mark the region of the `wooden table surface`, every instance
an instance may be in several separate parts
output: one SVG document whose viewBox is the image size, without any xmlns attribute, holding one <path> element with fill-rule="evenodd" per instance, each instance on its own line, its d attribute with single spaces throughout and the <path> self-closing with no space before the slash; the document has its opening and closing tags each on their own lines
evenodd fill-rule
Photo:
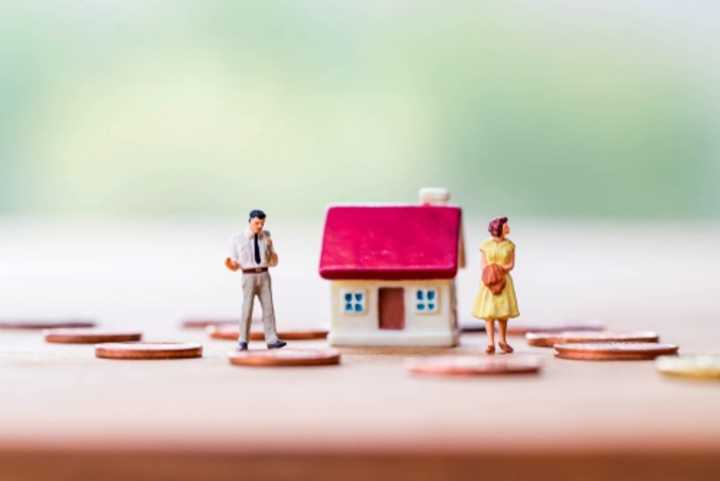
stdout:
<svg viewBox="0 0 720 481">
<path fill-rule="evenodd" d="M 96 317 L 104 327 L 142 328 L 149 340 L 192 340 L 204 342 L 205 356 L 196 360 L 125 362 L 95 359 L 92 346 L 47 345 L 39 332 L 0 331 L 0 479 L 241 479 L 478 479 L 501 476 L 507 479 L 599 480 L 610 479 L 716 479 L 720 477 L 720 383 L 664 379 L 650 362 L 580 362 L 554 359 L 550 350 L 528 347 L 522 338 L 513 339 L 517 352 L 539 355 L 545 363 L 542 375 L 475 379 L 418 378 L 408 375 L 403 366 L 406 357 L 448 352 L 482 356 L 483 334 L 464 335 L 457 349 L 377 350 L 343 349 L 343 363 L 338 367 L 257 369 L 230 366 L 225 356 L 232 342 L 208 340 L 203 331 L 179 330 L 178 321 L 185 317 L 237 317 L 241 301 L 240 277 L 223 270 L 226 242 L 234 226 L 229 220 L 199 223 L 0 221 L 0 318 Z M 517 219 L 511 224 L 518 253 L 515 278 L 523 321 L 587 320 L 604 322 L 613 329 L 656 329 L 664 341 L 680 344 L 681 352 L 720 352 L 720 228 L 709 224 L 567 223 Z M 321 222 L 269 220 L 281 261 L 273 276 L 279 326 L 286 328 L 327 326 L 330 287 L 316 275 Z M 461 318 L 467 320 L 479 277 L 477 247 L 484 238 L 482 220 L 467 224 L 469 267 L 458 276 Z M 291 342 L 294 347 L 324 346 L 324 342 Z"/>
</svg>

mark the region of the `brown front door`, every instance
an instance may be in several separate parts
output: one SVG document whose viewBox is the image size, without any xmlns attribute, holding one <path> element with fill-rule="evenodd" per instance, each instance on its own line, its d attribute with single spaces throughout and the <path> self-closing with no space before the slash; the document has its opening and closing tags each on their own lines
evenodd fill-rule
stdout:
<svg viewBox="0 0 720 481">
<path fill-rule="evenodd" d="M 405 325 L 404 288 L 379 288 L 379 329 L 388 329 L 399 330 L 404 329 Z"/>
</svg>

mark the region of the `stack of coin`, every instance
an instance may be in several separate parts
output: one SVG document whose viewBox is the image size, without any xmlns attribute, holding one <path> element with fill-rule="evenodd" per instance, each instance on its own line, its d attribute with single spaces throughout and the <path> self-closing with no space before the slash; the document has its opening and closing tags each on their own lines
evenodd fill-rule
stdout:
<svg viewBox="0 0 720 481">
<path fill-rule="evenodd" d="M 554 347 L 556 357 L 564 359 L 585 360 L 591 361 L 614 360 L 651 360 L 663 355 L 672 355 L 676 354 L 678 350 L 678 346 L 670 344 L 650 343 L 640 343 L 624 342 L 620 343 L 584 343 L 556 344 Z"/>
<path fill-rule="evenodd" d="M 412 374 L 440 376 L 480 376 L 539 373 L 541 366 L 540 361 L 535 357 L 515 355 L 517 356 L 499 356 L 495 357 L 481 356 L 441 356 L 410 360 L 406 363 L 406 367 Z"/>
<path fill-rule="evenodd" d="M 659 341 L 659 337 L 656 333 L 647 331 L 635 332 L 620 332 L 600 331 L 596 332 L 588 331 L 567 331 L 565 332 L 551 333 L 545 332 L 530 332 L 526 334 L 526 339 L 529 345 L 540 347 L 552 347 L 557 344 L 582 343 L 619 342 L 646 342 L 655 343 Z"/>
<path fill-rule="evenodd" d="M 328 334 L 328 330 L 314 329 L 308 329 L 306 330 L 278 331 L 278 337 L 284 340 L 312 340 L 325 339 Z M 233 326 L 208 326 L 206 330 L 211 339 L 232 340 L 237 341 L 239 337 L 240 327 L 235 325 Z M 250 336 L 250 341 L 262 341 L 265 339 L 264 332 L 260 331 L 251 331 Z"/>
<path fill-rule="evenodd" d="M 202 357 L 202 345 L 195 343 L 165 342 L 155 342 L 153 343 L 114 343 L 100 344 L 96 346 L 96 357 L 107 359 L 138 360 L 177 359 L 197 358 Z"/>
<path fill-rule="evenodd" d="M 336 350 L 332 349 L 319 350 L 309 349 L 284 349 L 282 350 L 262 350 L 234 351 L 229 353 L 228 357 L 231 364 L 240 366 L 259 367 L 299 367 L 336 365 L 340 363 L 341 357 L 340 353 Z"/>
<path fill-rule="evenodd" d="M 45 341 L 51 343 L 76 344 L 94 344 L 110 342 L 125 342 L 140 341 L 142 337 L 142 333 L 138 331 L 110 331 L 90 329 L 53 329 L 45 332 Z"/>
<path fill-rule="evenodd" d="M 702 355 L 663 356 L 657 359 L 656 364 L 658 371 L 667 376 L 700 379 L 705 379 L 720 380 L 720 355 L 706 354 Z"/>
</svg>

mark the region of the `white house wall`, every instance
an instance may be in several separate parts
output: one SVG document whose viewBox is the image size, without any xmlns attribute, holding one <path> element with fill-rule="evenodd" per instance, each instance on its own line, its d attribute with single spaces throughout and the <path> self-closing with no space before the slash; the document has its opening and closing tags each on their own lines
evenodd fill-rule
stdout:
<svg viewBox="0 0 720 481">
<path fill-rule="evenodd" d="M 454 280 L 425 280 L 373 281 L 331 281 L 331 324 L 330 342 L 335 345 L 423 345 L 446 346 L 457 344 L 457 327 L 455 289 Z M 378 292 L 380 288 L 404 288 L 405 328 L 400 330 L 379 329 L 379 311 Z M 434 313 L 415 313 L 415 288 L 436 288 L 438 293 L 438 310 Z M 344 310 L 344 304 L 341 300 L 341 293 L 345 290 L 363 290 L 366 296 L 366 312 L 357 314 L 347 314 Z"/>
</svg>

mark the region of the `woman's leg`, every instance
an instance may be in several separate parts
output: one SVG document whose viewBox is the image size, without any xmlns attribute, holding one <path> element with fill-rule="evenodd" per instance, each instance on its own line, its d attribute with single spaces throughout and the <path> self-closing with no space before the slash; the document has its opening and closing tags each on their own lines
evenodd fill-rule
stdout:
<svg viewBox="0 0 720 481">
<path fill-rule="evenodd" d="M 506 334 L 507 336 L 507 325 L 508 319 L 498 319 L 500 334 L 500 340 L 499 345 L 502 350 L 507 353 L 511 353 L 515 350 L 507 343 Z"/>
<path fill-rule="evenodd" d="M 488 345 L 486 349 L 486 354 L 493 354 L 495 351 L 495 337 L 494 320 L 486 320 L 486 333 L 488 337 Z"/>
</svg>

